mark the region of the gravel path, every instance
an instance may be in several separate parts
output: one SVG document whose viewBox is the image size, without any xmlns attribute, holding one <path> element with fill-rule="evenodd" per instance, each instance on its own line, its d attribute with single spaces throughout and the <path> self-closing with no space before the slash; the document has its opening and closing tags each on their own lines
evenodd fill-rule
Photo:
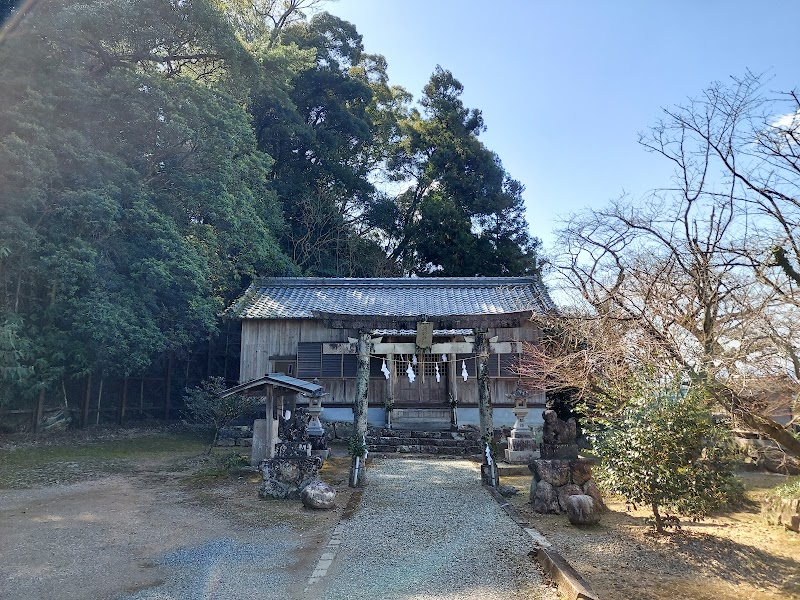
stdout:
<svg viewBox="0 0 800 600">
<path fill-rule="evenodd" d="M 338 600 L 380 598 L 384 600 L 420 600 L 434 597 L 438 600 L 494 600 L 533 599 L 554 600 L 558 597 L 554 590 L 543 585 L 539 569 L 527 555 L 532 549 L 531 539 L 506 516 L 497 504 L 481 486 L 478 466 L 470 461 L 456 460 L 383 459 L 375 461 L 370 470 L 361 505 L 352 518 L 338 527 L 341 544 L 326 574 L 306 590 L 306 598 Z"/>
</svg>

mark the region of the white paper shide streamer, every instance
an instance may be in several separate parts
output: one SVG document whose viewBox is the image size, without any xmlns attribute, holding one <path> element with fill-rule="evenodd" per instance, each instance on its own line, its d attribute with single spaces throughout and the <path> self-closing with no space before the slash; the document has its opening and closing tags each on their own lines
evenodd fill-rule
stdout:
<svg viewBox="0 0 800 600">
<path fill-rule="evenodd" d="M 384 375 L 387 381 L 390 377 L 390 372 L 387 366 L 385 358 L 382 363 L 382 365 L 381 370 Z"/>
<path fill-rule="evenodd" d="M 411 362 L 409 362 L 408 367 L 406 373 L 410 382 L 412 383 L 415 381 L 416 377 Z"/>
<path fill-rule="evenodd" d="M 465 360 L 462 360 L 462 368 L 461 373 L 464 381 L 468 381 L 468 373 L 466 365 Z"/>
<path fill-rule="evenodd" d="M 439 366 L 438 363 L 435 366 L 435 374 L 436 382 L 439 383 L 441 379 Z"/>
</svg>

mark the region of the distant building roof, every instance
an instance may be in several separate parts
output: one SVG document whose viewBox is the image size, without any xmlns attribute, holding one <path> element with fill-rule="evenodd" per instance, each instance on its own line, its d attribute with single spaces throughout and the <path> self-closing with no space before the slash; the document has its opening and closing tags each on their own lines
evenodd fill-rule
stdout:
<svg viewBox="0 0 800 600">
<path fill-rule="evenodd" d="M 543 313 L 553 309 L 554 305 L 541 281 L 534 277 L 478 277 L 470 278 L 271 278 L 255 281 L 237 301 L 226 310 L 225 316 L 243 319 L 292 319 L 315 318 L 322 314 L 333 314 L 353 316 L 418 317 L 422 316 L 437 317 L 456 315 L 504 315 L 527 312 Z"/>
</svg>

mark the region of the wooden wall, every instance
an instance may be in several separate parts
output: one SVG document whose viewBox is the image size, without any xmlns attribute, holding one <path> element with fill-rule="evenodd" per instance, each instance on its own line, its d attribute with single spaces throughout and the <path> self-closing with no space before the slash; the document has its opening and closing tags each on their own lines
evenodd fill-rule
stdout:
<svg viewBox="0 0 800 600">
<path fill-rule="evenodd" d="M 346 342 L 348 338 L 358 338 L 358 330 L 327 329 L 319 321 L 307 319 L 281 320 L 246 320 L 242 321 L 240 383 L 261 377 L 272 369 L 270 357 L 293 357 L 297 355 L 298 344 L 310 342 Z M 319 380 L 328 393 L 324 404 L 351 404 L 355 396 L 355 378 L 327 378 Z M 461 365 L 459 361 L 456 370 L 456 388 L 459 405 L 476 406 L 478 402 L 477 379 L 472 375 L 465 383 L 461 376 Z M 537 328 L 531 326 L 503 329 L 495 328 L 489 329 L 489 337 L 498 336 L 498 341 L 517 341 L 536 342 L 539 337 Z M 492 377 L 491 382 L 492 403 L 499 406 L 511 405 L 506 396 L 513 392 L 517 384 L 517 377 Z M 376 406 L 383 406 L 389 391 L 388 381 L 382 376 L 369 378 L 369 404 Z M 543 397 L 531 397 L 532 402 L 544 401 Z M 394 399 L 398 405 L 405 404 L 400 396 Z M 405 373 L 397 373 L 398 379 L 405 378 Z M 420 384 L 419 377 L 413 385 Z"/>
</svg>

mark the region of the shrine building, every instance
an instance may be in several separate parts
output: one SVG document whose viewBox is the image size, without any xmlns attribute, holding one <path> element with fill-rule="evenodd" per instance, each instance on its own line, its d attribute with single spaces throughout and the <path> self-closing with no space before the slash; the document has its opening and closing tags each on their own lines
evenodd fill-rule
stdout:
<svg viewBox="0 0 800 600">
<path fill-rule="evenodd" d="M 533 314 L 554 311 L 553 303 L 539 277 L 481 277 L 473 278 L 271 278 L 256 280 L 224 314 L 242 321 L 240 388 L 263 396 L 274 406 L 270 395 L 282 388 L 257 385 L 267 375 L 281 374 L 304 381 L 316 381 L 325 389 L 323 419 L 330 421 L 352 421 L 359 374 L 359 348 L 363 362 L 368 351 L 367 418 L 370 425 L 381 426 L 392 422 L 395 426 L 477 424 L 479 399 L 478 338 L 484 343 L 484 358 L 488 351 L 488 387 L 495 427 L 514 423 L 510 396 L 519 385 L 526 387 L 516 370 L 524 342 L 536 343 L 540 330 L 530 321 Z M 544 394 L 533 390 L 529 396 L 529 407 L 544 406 Z M 362 365 L 361 378 L 366 380 L 366 367 Z"/>
</svg>

